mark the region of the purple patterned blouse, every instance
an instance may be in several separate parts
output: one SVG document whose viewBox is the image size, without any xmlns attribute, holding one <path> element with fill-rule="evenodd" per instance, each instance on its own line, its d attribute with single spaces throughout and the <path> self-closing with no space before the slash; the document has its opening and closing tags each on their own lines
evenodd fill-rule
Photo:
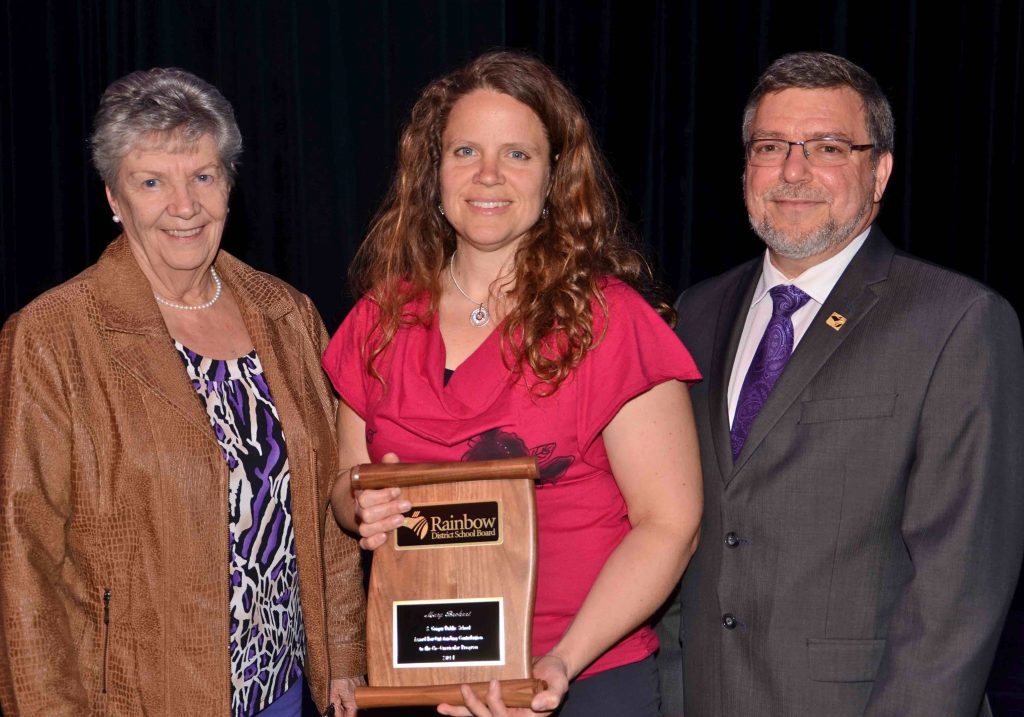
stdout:
<svg viewBox="0 0 1024 717">
<path fill-rule="evenodd" d="M 281 423 L 255 350 L 237 359 L 224 360 L 203 358 L 175 341 L 175 345 L 186 366 L 188 376 L 204 406 L 229 469 L 228 509 L 229 529 L 231 708 L 233 717 L 249 717 L 265 709 L 301 677 L 306 648 L 301 609 L 290 500 L 290 477 L 285 440 Z"/>
</svg>

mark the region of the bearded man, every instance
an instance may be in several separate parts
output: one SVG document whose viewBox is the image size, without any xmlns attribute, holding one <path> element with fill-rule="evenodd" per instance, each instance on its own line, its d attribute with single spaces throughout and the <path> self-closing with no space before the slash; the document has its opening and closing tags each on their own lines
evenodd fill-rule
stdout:
<svg viewBox="0 0 1024 717">
<path fill-rule="evenodd" d="M 679 600 L 662 624 L 665 713 L 699 717 L 881 717 L 970 717 L 990 713 L 983 691 L 1024 552 L 1024 355 L 1017 316 L 1005 300 L 976 281 L 897 252 L 874 223 L 893 165 L 893 118 L 889 104 L 874 78 L 850 61 L 825 53 L 798 53 L 777 59 L 763 74 L 748 100 L 742 128 L 746 154 L 744 194 L 751 225 L 768 247 L 762 257 L 687 290 L 677 301 L 679 333 L 706 379 L 692 391 L 704 472 L 705 512 L 701 543 L 680 586 Z M 685 705 L 670 701 L 682 679 Z"/>
</svg>

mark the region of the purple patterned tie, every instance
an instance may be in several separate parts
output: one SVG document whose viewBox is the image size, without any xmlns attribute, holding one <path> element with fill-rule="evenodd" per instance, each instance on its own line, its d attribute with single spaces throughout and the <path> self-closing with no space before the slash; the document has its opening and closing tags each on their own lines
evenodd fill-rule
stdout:
<svg viewBox="0 0 1024 717">
<path fill-rule="evenodd" d="M 758 345 L 740 391 L 731 431 L 731 446 L 734 460 L 738 457 L 747 438 L 752 424 L 786 365 L 792 353 L 794 344 L 794 329 L 791 316 L 811 298 L 794 285 L 777 285 L 770 290 L 773 303 L 773 314 Z"/>
</svg>

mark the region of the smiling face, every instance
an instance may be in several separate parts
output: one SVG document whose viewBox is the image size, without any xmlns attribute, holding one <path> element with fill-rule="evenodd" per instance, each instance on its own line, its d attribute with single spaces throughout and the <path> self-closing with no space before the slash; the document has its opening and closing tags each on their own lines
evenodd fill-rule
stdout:
<svg viewBox="0 0 1024 717">
<path fill-rule="evenodd" d="M 112 209 L 120 218 L 135 258 L 151 282 L 166 283 L 177 274 L 189 276 L 200 274 L 211 264 L 218 250 L 227 215 L 227 206 L 230 187 L 213 138 L 206 134 L 194 143 L 186 145 L 172 139 L 134 148 L 120 161 L 116 191 L 107 186 L 107 197 Z"/>
<path fill-rule="evenodd" d="M 892 166 L 892 154 L 883 154 L 872 168 L 870 151 L 852 152 L 849 163 L 839 166 L 814 167 L 810 165 L 799 146 L 794 146 L 785 162 L 777 167 L 746 166 L 744 177 L 745 200 L 751 226 L 768 246 L 774 265 L 791 277 L 839 252 L 874 221 Z M 771 138 L 795 141 L 826 137 L 846 140 L 854 144 L 871 144 L 861 99 L 857 93 L 848 87 L 829 89 L 786 89 L 761 98 L 751 124 L 751 139 Z"/>
<path fill-rule="evenodd" d="M 461 246 L 469 246 L 484 251 L 512 250 L 525 233 L 537 222 L 542 212 L 550 182 L 550 147 L 542 122 L 529 107 L 510 96 L 489 90 L 477 90 L 459 99 L 452 107 L 442 138 L 442 156 L 440 168 L 441 201 L 447 219 L 455 231 Z"/>
</svg>

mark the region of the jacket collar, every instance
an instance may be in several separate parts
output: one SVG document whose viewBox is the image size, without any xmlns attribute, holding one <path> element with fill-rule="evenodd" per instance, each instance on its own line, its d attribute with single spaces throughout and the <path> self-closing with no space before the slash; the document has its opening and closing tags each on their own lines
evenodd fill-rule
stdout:
<svg viewBox="0 0 1024 717">
<path fill-rule="evenodd" d="M 110 244 L 97 263 L 94 277 L 100 325 L 106 330 L 113 359 L 139 380 L 144 387 L 170 403 L 175 410 L 213 440 L 214 436 L 194 390 L 187 379 L 181 360 L 175 350 L 149 283 L 132 254 L 126 237 L 122 236 Z M 273 389 L 275 402 L 282 413 L 295 413 L 295 401 L 289 390 L 289 344 L 299 338 L 288 335 L 288 330 L 280 320 L 295 309 L 295 302 L 283 284 L 272 280 L 221 250 L 214 263 L 224 282 L 235 295 L 247 329 L 267 374 L 274 378 Z M 298 430 L 300 421 L 293 421 L 288 430 Z"/>
<path fill-rule="evenodd" d="M 95 283 L 100 304 L 100 313 L 107 329 L 128 333 L 168 336 L 159 308 L 148 281 L 134 258 L 126 237 L 122 235 L 111 243 L 101 256 L 96 266 Z M 224 250 L 220 250 L 214 264 L 223 281 L 234 292 L 248 324 L 249 314 L 260 314 L 271 320 L 277 320 L 295 308 L 295 302 L 283 286 L 267 279 L 264 275 L 235 258 Z"/>
<path fill-rule="evenodd" d="M 731 455 L 727 399 L 728 381 L 752 295 L 759 275 L 760 262 L 753 262 L 749 272 L 744 272 L 720 317 L 714 354 L 714 384 L 709 387 L 712 410 L 713 434 L 722 477 L 726 483 L 740 471 L 777 422 L 791 406 L 829 358 L 855 329 L 878 301 L 877 285 L 887 280 L 895 250 L 878 227 L 872 227 L 870 234 L 829 295 L 795 350 L 790 360 L 754 422 L 743 449 L 734 464 Z M 846 320 L 837 330 L 830 325 L 829 319 L 835 313 Z"/>
</svg>

